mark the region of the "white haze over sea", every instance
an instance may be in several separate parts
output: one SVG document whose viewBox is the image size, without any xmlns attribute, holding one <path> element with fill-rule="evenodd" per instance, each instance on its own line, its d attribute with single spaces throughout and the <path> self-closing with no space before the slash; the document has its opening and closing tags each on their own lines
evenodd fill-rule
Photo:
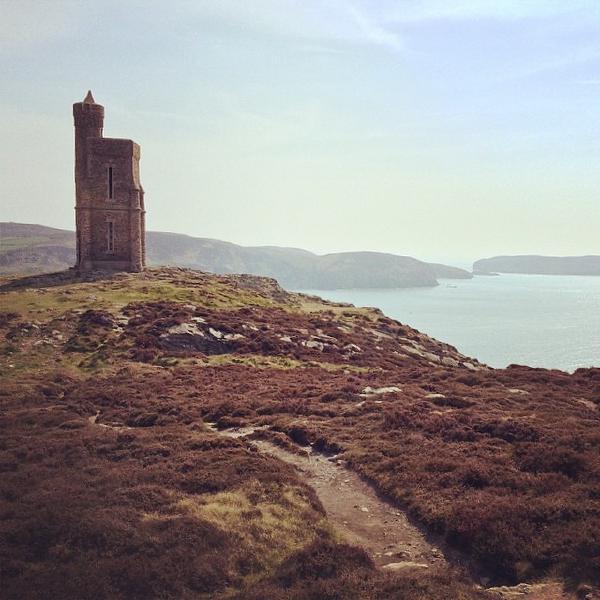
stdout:
<svg viewBox="0 0 600 600">
<path fill-rule="evenodd" d="M 580 367 L 600 366 L 600 277 L 527 275 L 503 274 L 499 276 L 481 276 L 468 280 L 440 280 L 440 285 L 434 288 L 384 289 L 302 290 L 331 300 L 349 302 L 359 306 L 372 306 L 380 308 L 387 315 L 447 343 L 454 345 L 464 354 L 475 357 L 488 365 L 500 368 L 512 364 L 519 364 L 572 371 Z"/>
</svg>

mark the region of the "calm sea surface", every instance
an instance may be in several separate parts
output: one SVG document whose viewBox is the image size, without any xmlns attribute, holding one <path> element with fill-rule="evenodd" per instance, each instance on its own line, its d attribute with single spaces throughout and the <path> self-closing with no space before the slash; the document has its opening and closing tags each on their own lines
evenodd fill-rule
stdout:
<svg viewBox="0 0 600 600">
<path fill-rule="evenodd" d="M 476 277 L 471 280 L 440 280 L 440 285 L 434 288 L 384 289 L 302 290 L 331 300 L 349 302 L 359 306 L 372 306 L 380 308 L 389 316 L 432 336 L 455 346 L 463 353 L 495 367 L 504 367 L 512 363 L 571 371 L 579 367 L 600 366 L 600 277 L 508 275 Z"/>
</svg>

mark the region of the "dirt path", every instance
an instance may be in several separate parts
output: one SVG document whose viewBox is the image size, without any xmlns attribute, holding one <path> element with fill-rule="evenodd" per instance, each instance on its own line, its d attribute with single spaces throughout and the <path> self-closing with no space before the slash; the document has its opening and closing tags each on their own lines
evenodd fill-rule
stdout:
<svg viewBox="0 0 600 600">
<path fill-rule="evenodd" d="M 412 568 L 426 568 L 433 564 L 445 562 L 441 550 L 427 542 L 418 529 L 413 526 L 402 512 L 379 498 L 373 489 L 356 474 L 337 463 L 335 457 L 327 458 L 321 455 L 311 453 L 306 457 L 288 453 L 269 442 L 255 441 L 256 446 L 261 450 L 296 466 L 306 477 L 305 481 L 314 488 L 330 519 L 344 538 L 349 542 L 363 547 L 372 557 L 377 565 L 389 569 Z"/>
<path fill-rule="evenodd" d="M 363 547 L 381 569 L 396 571 L 407 569 L 423 569 L 452 562 L 460 562 L 460 556 L 445 556 L 443 551 L 423 535 L 420 530 L 411 523 L 403 512 L 377 495 L 373 488 L 362 480 L 358 475 L 344 466 L 342 461 L 333 456 L 328 458 L 307 448 L 307 455 L 300 455 L 289 452 L 267 441 L 250 439 L 246 440 L 263 452 L 295 466 L 304 477 L 305 482 L 315 490 L 330 520 L 341 535 L 350 543 Z M 491 598 L 535 600 L 568 600 L 576 597 L 565 593 L 559 583 L 552 582 L 531 585 L 526 583 L 511 587 L 487 588 Z M 210 429 L 220 435 L 236 438 L 245 438 L 263 427 L 252 427 L 218 430 L 214 424 L 207 423 Z"/>
<path fill-rule="evenodd" d="M 438 564 L 443 564 L 446 560 L 441 550 L 427 541 L 418 529 L 412 525 L 401 511 L 378 497 L 375 491 L 355 473 L 344 467 L 336 457 L 327 457 L 307 450 L 308 457 L 288 452 L 269 442 L 258 440 L 247 440 L 263 452 L 295 466 L 302 474 L 306 483 L 313 487 L 337 531 L 349 542 L 365 548 L 377 565 L 385 569 L 396 570 L 408 568 L 426 568 Z M 237 438 L 248 436 L 257 429 L 249 427 L 218 431 L 219 434 Z M 211 424 L 211 429 L 216 430 Z"/>
</svg>

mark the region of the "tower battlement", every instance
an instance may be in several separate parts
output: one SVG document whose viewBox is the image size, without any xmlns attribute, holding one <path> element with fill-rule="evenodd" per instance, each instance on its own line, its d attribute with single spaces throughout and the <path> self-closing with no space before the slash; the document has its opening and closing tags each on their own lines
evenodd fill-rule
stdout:
<svg viewBox="0 0 600 600">
<path fill-rule="evenodd" d="M 140 146 L 131 140 L 103 137 L 104 107 L 96 103 L 89 90 L 84 100 L 72 105 L 75 129 L 75 159 L 77 258 L 76 268 L 81 271 L 100 270 L 142 271 L 145 265 L 145 220 L 144 193 L 139 178 Z"/>
</svg>

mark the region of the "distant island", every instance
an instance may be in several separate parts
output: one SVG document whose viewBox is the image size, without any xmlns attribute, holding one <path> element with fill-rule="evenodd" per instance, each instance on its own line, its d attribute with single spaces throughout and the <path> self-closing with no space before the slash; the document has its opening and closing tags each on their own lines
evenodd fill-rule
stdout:
<svg viewBox="0 0 600 600">
<path fill-rule="evenodd" d="M 441 264 L 424 262 L 411 257 L 375 252 L 348 252 L 319 255 L 300 249 L 271 246 L 247 247 L 209 238 L 200 238 L 175 233 L 147 232 L 148 263 L 155 266 L 164 265 L 186 267 L 219 274 L 242 273 L 272 277 L 278 280 L 281 285 L 289 289 L 390 288 L 437 286 L 437 278 L 454 279 L 469 279 L 473 275 L 466 270 Z M 40 225 L 0 222 L 0 274 L 32 274 L 63 270 L 73 265 L 75 260 L 75 235 L 73 231 L 53 228 Z"/>
<path fill-rule="evenodd" d="M 533 274 L 560 275 L 600 275 L 600 255 L 575 256 L 563 257 L 528 255 L 517 255 L 515 256 L 498 256 L 476 261 L 473 265 L 473 274 L 478 275 L 488 275 L 498 273 Z"/>
</svg>

